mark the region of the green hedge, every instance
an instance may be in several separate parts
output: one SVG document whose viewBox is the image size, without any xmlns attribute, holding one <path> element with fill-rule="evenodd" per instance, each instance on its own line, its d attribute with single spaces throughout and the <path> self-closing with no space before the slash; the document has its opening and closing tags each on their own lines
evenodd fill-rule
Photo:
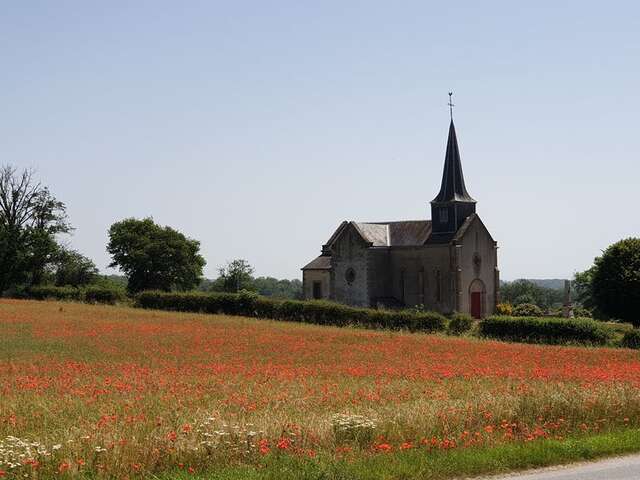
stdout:
<svg viewBox="0 0 640 480">
<path fill-rule="evenodd" d="M 444 331 L 447 321 L 444 316 L 433 312 L 393 311 L 356 308 L 325 301 L 309 301 L 277 300 L 250 294 L 234 294 L 216 293 L 212 294 L 194 293 L 170 293 L 150 291 L 138 294 L 135 305 L 141 308 L 204 313 L 217 313 L 323 325 L 342 326 L 346 325 L 397 330 L 404 329 L 412 331 Z"/>
<path fill-rule="evenodd" d="M 510 341 L 534 343 L 557 344 L 576 343 L 594 345 L 604 345 L 612 338 L 612 333 L 607 328 L 596 321 L 588 319 L 542 318 L 532 317 L 519 317 L 493 316 L 481 321 L 479 325 L 479 331 L 482 336 Z"/>
<path fill-rule="evenodd" d="M 459 313 L 455 313 L 451 318 L 448 325 L 448 333 L 454 335 L 461 335 L 470 331 L 473 327 L 474 321 L 472 317 L 466 314 Z"/>
<path fill-rule="evenodd" d="M 624 333 L 624 335 L 621 341 L 621 346 L 627 348 L 640 349 L 640 330 L 634 329 Z"/>
<path fill-rule="evenodd" d="M 27 289 L 26 294 L 27 297 L 39 300 L 45 300 L 50 299 L 70 301 L 79 301 L 83 300 L 82 290 L 74 287 L 39 286 L 35 286 Z"/>
<path fill-rule="evenodd" d="M 69 287 L 43 286 L 34 286 L 26 290 L 25 297 L 40 300 L 82 301 L 89 303 L 97 303 L 114 304 L 126 300 L 126 293 L 122 290 L 93 286 L 85 288 Z"/>
</svg>

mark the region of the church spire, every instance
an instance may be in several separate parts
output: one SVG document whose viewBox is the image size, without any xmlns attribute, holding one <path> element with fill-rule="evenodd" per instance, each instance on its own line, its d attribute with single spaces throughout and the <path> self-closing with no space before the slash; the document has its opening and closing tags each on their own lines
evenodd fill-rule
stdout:
<svg viewBox="0 0 640 480">
<path fill-rule="evenodd" d="M 440 192 L 433 201 L 438 203 L 455 201 L 466 202 L 476 202 L 469 194 L 466 189 L 462 168 L 457 138 L 453 119 L 451 119 L 446 150 L 444 167 Z"/>
<path fill-rule="evenodd" d="M 451 97 L 453 92 L 449 92 L 449 108 L 451 117 L 441 185 L 439 193 L 431 202 L 432 222 L 432 230 L 431 243 L 449 242 L 468 216 L 476 212 L 476 202 L 469 194 L 466 189 L 452 112 L 453 105 Z"/>
</svg>

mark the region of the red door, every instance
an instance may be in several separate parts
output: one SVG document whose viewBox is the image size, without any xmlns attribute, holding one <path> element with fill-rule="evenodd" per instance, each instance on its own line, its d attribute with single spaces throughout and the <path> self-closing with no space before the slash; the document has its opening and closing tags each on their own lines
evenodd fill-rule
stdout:
<svg viewBox="0 0 640 480">
<path fill-rule="evenodd" d="M 481 292 L 471 292 L 471 314 L 473 318 L 480 319 L 482 315 Z"/>
</svg>

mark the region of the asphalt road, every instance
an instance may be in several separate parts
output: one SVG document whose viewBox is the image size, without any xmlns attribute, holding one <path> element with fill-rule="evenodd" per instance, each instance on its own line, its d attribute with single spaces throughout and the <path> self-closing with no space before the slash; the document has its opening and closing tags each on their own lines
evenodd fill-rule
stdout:
<svg viewBox="0 0 640 480">
<path fill-rule="evenodd" d="M 619 457 L 591 463 L 585 463 L 573 466 L 558 467 L 503 476 L 495 477 L 489 477 L 490 480 L 640 480 L 640 455 L 635 455 L 631 456 Z"/>
</svg>

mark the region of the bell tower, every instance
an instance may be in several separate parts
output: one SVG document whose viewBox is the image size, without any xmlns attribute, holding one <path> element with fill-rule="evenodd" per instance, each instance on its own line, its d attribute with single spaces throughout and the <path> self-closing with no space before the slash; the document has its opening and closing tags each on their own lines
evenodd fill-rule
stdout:
<svg viewBox="0 0 640 480">
<path fill-rule="evenodd" d="M 450 241 L 467 217 L 476 212 L 476 201 L 469 194 L 466 189 L 455 128 L 452 115 L 452 109 L 453 105 L 451 101 L 452 92 L 449 92 L 449 103 L 451 119 L 446 150 L 444 167 L 440 191 L 436 197 L 431 201 L 432 225 L 432 232 L 431 241 L 435 243 L 445 243 Z"/>
</svg>

